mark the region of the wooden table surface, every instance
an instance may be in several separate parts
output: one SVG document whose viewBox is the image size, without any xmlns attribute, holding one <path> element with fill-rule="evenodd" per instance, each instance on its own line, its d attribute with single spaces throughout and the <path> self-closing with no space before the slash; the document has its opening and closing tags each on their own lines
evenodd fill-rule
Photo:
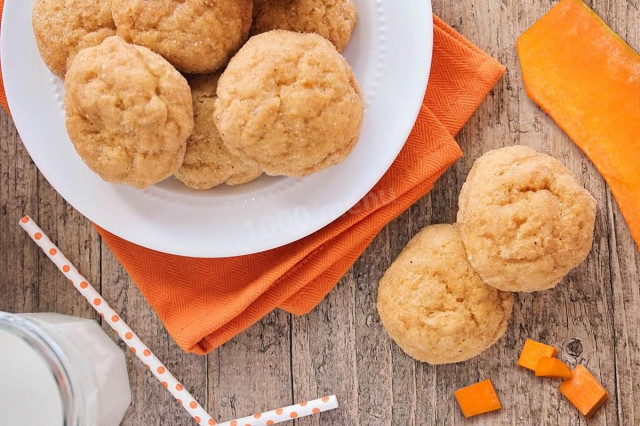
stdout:
<svg viewBox="0 0 640 426">
<path fill-rule="evenodd" d="M 514 45 L 517 36 L 553 5 L 556 1 L 526 0 L 479 1 L 470 0 L 434 0 L 434 11 L 462 34 L 508 67 L 505 75 L 457 137 L 465 155 L 440 180 L 433 191 L 386 228 L 331 293 L 311 314 L 299 318 L 278 310 L 207 357 L 185 354 L 176 346 L 128 276 L 99 237 L 92 225 L 68 204 L 46 182 L 28 156 L 8 115 L 0 113 L 0 310 L 15 312 L 56 312 L 98 319 L 92 310 L 15 224 L 23 214 L 30 214 L 95 285 L 186 386 L 221 421 L 336 392 L 342 409 L 296 422 L 300 425 L 392 425 L 509 424 L 527 425 L 640 424 L 640 257 L 612 194 L 591 163 L 557 126 L 526 97 Z M 475 158 L 490 149 L 513 144 L 529 145 L 560 159 L 598 200 L 594 246 L 586 261 L 552 291 L 517 295 L 511 324 L 505 337 L 479 357 L 460 364 L 434 367 L 411 360 L 383 332 L 375 306 L 378 280 L 408 240 L 427 224 L 455 221 L 458 192 Z M 538 380 L 514 365 L 523 341 L 527 336 L 558 345 L 560 357 L 572 366 L 583 362 L 607 388 L 611 398 L 589 423 L 557 392 L 554 380 Z M 123 425 L 189 425 L 189 417 L 138 362 L 127 355 L 134 401 L 124 420 Z M 453 390 L 486 378 L 492 378 L 504 408 L 500 412 L 465 421 L 454 400 Z M 640 4 L 638 0 L 595 0 L 590 3 L 603 19 L 635 49 L 640 51 Z"/>
</svg>

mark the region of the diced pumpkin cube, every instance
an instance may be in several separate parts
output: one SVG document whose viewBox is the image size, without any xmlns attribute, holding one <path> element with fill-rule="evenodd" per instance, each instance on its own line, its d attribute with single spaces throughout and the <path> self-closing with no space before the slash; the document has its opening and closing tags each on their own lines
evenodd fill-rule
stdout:
<svg viewBox="0 0 640 426">
<path fill-rule="evenodd" d="M 557 354 L 557 348 L 529 339 L 526 339 L 518 362 L 518 366 L 534 371 L 535 371 L 541 357 L 547 357 L 554 358 Z"/>
<path fill-rule="evenodd" d="M 560 360 L 556 358 L 550 357 L 541 357 L 535 370 L 535 375 L 539 377 L 561 378 L 565 379 L 571 377 L 572 373 L 570 367 Z"/>
<path fill-rule="evenodd" d="M 461 410 L 463 414 L 466 418 L 493 411 L 501 409 L 501 404 L 490 379 L 485 380 L 455 391 L 454 393 Z"/>
<path fill-rule="evenodd" d="M 594 376 L 582 365 L 579 365 L 573 370 L 571 378 L 566 379 L 561 385 L 559 389 L 560 393 L 566 397 L 580 412 L 588 418 L 592 417 L 608 398 L 608 393 Z"/>
</svg>

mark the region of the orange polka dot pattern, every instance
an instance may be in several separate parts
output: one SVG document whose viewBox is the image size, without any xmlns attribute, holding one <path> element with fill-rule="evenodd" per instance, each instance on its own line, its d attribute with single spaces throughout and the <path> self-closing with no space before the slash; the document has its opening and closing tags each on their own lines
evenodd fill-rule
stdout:
<svg viewBox="0 0 640 426">
<path fill-rule="evenodd" d="M 291 420 L 316 414 L 334 409 L 338 407 L 336 396 L 327 396 L 316 400 L 302 402 L 296 405 L 276 409 L 272 411 L 261 413 L 257 413 L 247 417 L 238 419 L 228 422 L 218 424 L 224 426 L 262 426 L 273 425 L 286 422 L 290 422 Z"/>
<path fill-rule="evenodd" d="M 181 398 L 191 402 L 188 406 L 183 407 L 194 417 L 198 417 L 200 424 L 203 418 L 206 425 L 212 418 L 194 399 L 148 348 L 109 305 L 104 299 L 74 267 L 59 249 L 51 241 L 30 217 L 26 216 L 20 220 L 19 224 L 66 277 L 87 300 L 97 312 L 100 318 L 113 328 L 129 347 L 132 353 L 142 360 L 146 368 L 150 370 L 160 381 L 173 394 L 176 399 Z"/>
<path fill-rule="evenodd" d="M 50 240 L 30 217 L 26 216 L 21 219 L 19 224 L 29 235 L 65 276 L 87 300 L 109 326 L 114 329 L 129 348 L 158 379 L 162 384 L 189 413 L 198 425 L 217 425 L 216 421 L 211 417 L 184 387 L 166 368 L 160 361 L 109 305 L 104 299 L 72 265 L 64 255 Z M 338 407 L 336 396 L 327 396 L 320 399 L 303 402 L 299 404 L 263 413 L 259 413 L 243 418 L 220 424 L 220 426 L 263 426 L 276 424 L 334 409 Z M 187 405 L 182 401 L 188 401 Z"/>
</svg>

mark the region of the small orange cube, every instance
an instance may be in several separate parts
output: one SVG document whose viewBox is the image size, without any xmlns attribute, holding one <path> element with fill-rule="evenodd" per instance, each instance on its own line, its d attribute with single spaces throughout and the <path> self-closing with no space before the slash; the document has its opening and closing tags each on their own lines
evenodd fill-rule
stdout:
<svg viewBox="0 0 640 426">
<path fill-rule="evenodd" d="M 539 377 L 562 378 L 566 379 L 571 377 L 572 373 L 570 367 L 560 360 L 556 358 L 548 357 L 541 357 L 535 370 L 535 375 Z"/>
<path fill-rule="evenodd" d="M 501 409 L 501 404 L 490 379 L 485 380 L 477 383 L 457 390 L 454 393 L 461 410 L 463 414 L 466 418 L 493 411 Z"/>
<path fill-rule="evenodd" d="M 572 376 L 564 381 L 559 388 L 560 393 L 566 397 L 582 414 L 588 418 L 592 417 L 608 398 L 608 393 L 591 373 L 583 365 L 579 365 L 572 371 Z"/>
<path fill-rule="evenodd" d="M 529 339 L 526 339 L 519 359 L 517 365 L 526 368 L 530 370 L 535 371 L 541 357 L 547 357 L 554 358 L 557 354 L 557 348 Z"/>
</svg>

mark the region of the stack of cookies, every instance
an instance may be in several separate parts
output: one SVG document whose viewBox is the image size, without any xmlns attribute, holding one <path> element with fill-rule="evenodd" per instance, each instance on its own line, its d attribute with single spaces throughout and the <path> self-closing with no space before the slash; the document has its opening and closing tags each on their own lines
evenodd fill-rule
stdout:
<svg viewBox="0 0 640 426">
<path fill-rule="evenodd" d="M 484 351 L 504 335 L 511 313 L 514 297 L 512 292 L 531 292 L 553 288 L 574 268 L 584 261 L 592 246 L 596 207 L 596 201 L 558 160 L 522 146 L 513 146 L 488 152 L 476 161 L 461 191 L 456 225 L 430 225 L 413 238 L 381 279 L 378 294 L 378 309 L 383 325 L 393 340 L 410 356 L 431 364 L 455 363 L 469 359 Z"/>
<path fill-rule="evenodd" d="M 351 39 L 357 13 L 352 0 L 255 0 L 204 0 L 34 0 L 33 27 L 41 57 L 52 72 L 65 80 L 66 127 L 71 141 L 87 166 L 106 181 L 145 188 L 174 175 L 192 189 L 208 189 L 221 184 L 236 185 L 253 181 L 263 174 L 302 177 L 334 165 L 348 156 L 358 140 L 364 116 L 363 98 L 352 69 L 340 53 Z"/>
</svg>

